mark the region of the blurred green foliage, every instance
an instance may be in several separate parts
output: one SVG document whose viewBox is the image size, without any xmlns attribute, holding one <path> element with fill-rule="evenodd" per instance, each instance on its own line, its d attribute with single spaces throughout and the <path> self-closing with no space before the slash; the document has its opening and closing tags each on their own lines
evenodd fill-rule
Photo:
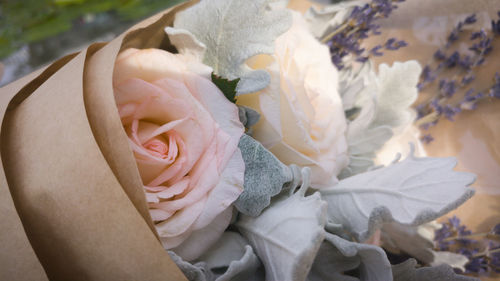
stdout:
<svg viewBox="0 0 500 281">
<path fill-rule="evenodd" d="M 85 17 L 93 16 L 100 13 L 109 13 L 116 17 L 121 21 L 135 21 L 184 1 L 185 0 L 0 0 L 0 58 L 5 57 L 25 44 L 34 43 L 54 36 L 74 28 L 75 23 L 83 21 Z"/>
</svg>

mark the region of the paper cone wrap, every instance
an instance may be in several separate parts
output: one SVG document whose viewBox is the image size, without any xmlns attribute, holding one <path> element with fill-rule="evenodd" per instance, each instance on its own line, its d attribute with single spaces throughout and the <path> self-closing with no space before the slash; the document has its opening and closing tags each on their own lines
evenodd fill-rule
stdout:
<svg viewBox="0 0 500 281">
<path fill-rule="evenodd" d="M 169 44 L 163 28 L 172 24 L 176 12 L 194 3 L 190 2 L 171 9 L 145 20 L 110 42 L 93 44 L 79 53 L 67 56 L 42 69 L 0 89 L 1 150 L 0 191 L 0 280 L 186 280 L 159 242 L 153 223 L 149 214 L 140 176 L 116 107 L 113 92 L 112 77 L 115 60 L 120 50 L 130 47 L 141 48 L 162 48 Z"/>
</svg>

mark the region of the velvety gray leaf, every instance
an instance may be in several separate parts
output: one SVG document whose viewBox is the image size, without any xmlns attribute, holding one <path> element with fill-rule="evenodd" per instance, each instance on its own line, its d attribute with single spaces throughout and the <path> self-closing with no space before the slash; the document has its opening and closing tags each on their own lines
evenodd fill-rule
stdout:
<svg viewBox="0 0 500 281">
<path fill-rule="evenodd" d="M 264 275 L 262 265 L 253 250 L 248 241 L 236 232 L 226 231 L 220 238 L 199 260 L 203 261 L 206 265 L 214 274 L 216 278 L 216 281 L 227 281 L 231 280 L 236 281 L 258 281 L 263 280 Z"/>
<path fill-rule="evenodd" d="M 327 233 L 325 238 L 325 242 L 322 244 L 309 275 L 309 279 L 313 281 L 320 280 L 330 280 L 334 281 L 341 280 L 346 280 L 381 281 L 392 280 L 392 275 L 391 266 L 384 251 L 379 247 L 374 245 L 351 242 L 333 234 Z M 358 269 L 360 274 L 359 279 L 352 276 L 344 275 L 344 272 L 349 271 L 354 269 Z"/>
<path fill-rule="evenodd" d="M 184 260 L 172 251 L 168 251 L 168 253 L 172 259 L 183 273 L 189 281 L 211 281 L 215 280 L 215 277 L 204 262 L 200 262 L 195 264 L 192 264 Z"/>
<path fill-rule="evenodd" d="M 444 281 L 478 281 L 480 279 L 467 276 L 456 274 L 451 266 L 443 264 L 438 266 L 432 267 L 423 267 L 416 270 L 416 277 L 415 281 L 433 281 L 437 280 Z"/>
<path fill-rule="evenodd" d="M 324 200 L 328 202 L 328 218 L 330 222 L 341 225 L 359 241 L 364 241 L 377 229 L 384 223 L 394 221 L 409 225 L 419 225 L 431 221 L 456 208 L 472 196 L 474 191 L 468 187 L 475 179 L 474 174 L 452 171 L 456 163 L 456 158 L 414 158 L 413 153 L 405 160 L 386 167 L 359 174 L 340 181 L 338 185 L 320 191 Z"/>
<path fill-rule="evenodd" d="M 385 64 L 379 66 L 379 72 L 376 76 L 373 70 L 369 71 L 365 68 L 356 75 L 344 74 L 345 78 L 351 80 L 346 83 L 361 83 L 366 86 L 356 94 L 352 88 L 350 94 L 345 96 L 348 106 L 361 108 L 359 115 L 349 123 L 347 134 L 350 158 L 356 158 L 371 159 L 364 166 L 351 167 L 351 164 L 341 173 L 344 178 L 367 170 L 372 167 L 375 154 L 393 135 L 393 129 L 406 126 L 411 123 L 414 117 L 414 111 L 410 107 L 417 97 L 417 85 L 421 70 L 419 63 L 415 61 L 410 61 L 403 63 L 396 62 L 391 68 Z M 355 101 L 352 106 L 353 96 Z"/>
<path fill-rule="evenodd" d="M 171 43 L 175 46 L 179 53 L 185 56 L 194 61 L 201 61 L 203 58 L 206 50 L 206 46 L 202 42 L 198 41 L 192 33 L 187 30 L 179 29 L 178 28 L 166 27 L 164 30 L 168 36 Z"/>
<path fill-rule="evenodd" d="M 434 267 L 426 267 L 416 268 L 417 263 L 414 259 L 410 259 L 398 265 L 392 266 L 393 275 L 394 281 L 433 281 L 437 280 L 442 281 L 479 281 L 479 279 L 467 276 L 456 274 L 450 266 L 446 265 L 442 265 Z"/>
<path fill-rule="evenodd" d="M 456 253 L 445 251 L 431 251 L 434 256 L 433 261 L 429 264 L 432 266 L 438 266 L 444 264 L 451 266 L 452 268 L 459 269 L 463 272 L 465 272 L 465 266 L 469 261 L 469 260 L 466 256 Z"/>
<path fill-rule="evenodd" d="M 426 225 L 418 226 L 413 226 L 405 225 L 394 222 L 390 223 L 384 224 L 381 230 L 381 239 L 383 247 L 393 253 L 399 254 L 402 252 L 406 253 L 429 265 L 434 260 L 434 256 L 431 250 L 434 246 L 433 240 L 423 236 L 419 230 Z"/>
<path fill-rule="evenodd" d="M 232 261 L 229 265 L 227 271 L 222 275 L 215 280 L 217 281 L 257 281 L 264 280 L 264 275 L 262 270 L 259 271 L 261 264 L 259 259 L 249 244 L 245 248 L 245 252 L 241 259 Z"/>
<path fill-rule="evenodd" d="M 369 60 L 358 69 L 346 68 L 342 69 L 339 73 L 339 86 L 338 90 L 342 100 L 343 107 L 345 111 L 355 108 L 358 96 L 369 83 L 371 81 L 367 80 L 367 79 L 372 71 L 373 67 L 372 63 Z"/>
<path fill-rule="evenodd" d="M 350 157 L 350 161 L 348 167 L 344 168 L 341 172 L 338 177 L 339 179 L 343 179 L 348 177 L 354 175 L 367 171 L 369 169 L 374 166 L 374 161 L 372 160 L 373 156 L 356 156 L 351 154 Z"/>
<path fill-rule="evenodd" d="M 270 203 L 271 197 L 277 195 L 282 189 L 285 183 L 292 181 L 293 177 L 292 173 L 289 167 L 280 162 L 277 158 L 257 141 L 247 135 L 243 135 L 239 142 L 239 146 L 245 163 L 244 190 L 234 204 L 238 210 L 244 214 L 251 216 L 258 216 Z"/>
<path fill-rule="evenodd" d="M 292 21 L 290 13 L 285 9 L 269 9 L 268 4 L 273 1 L 267 0 L 205 0 L 177 14 L 174 23 L 174 27 L 190 31 L 196 38 L 206 46 L 206 50 L 203 61 L 207 65 L 211 66 L 217 75 L 231 80 L 241 78 L 237 88 L 238 94 L 255 92 L 266 87 L 270 81 L 270 76 L 266 71 L 250 69 L 245 63 L 250 57 L 263 53 L 272 54 L 274 49 L 274 42 L 277 37 L 290 28 Z"/>
<path fill-rule="evenodd" d="M 239 114 L 239 118 L 242 123 L 245 127 L 246 128 L 250 130 L 252 126 L 253 126 L 258 122 L 260 118 L 260 114 L 255 110 L 249 107 L 245 106 L 238 105 Z"/>
<path fill-rule="evenodd" d="M 229 231 L 225 231 L 216 243 L 201 256 L 198 260 L 202 261 L 206 263 L 208 268 L 217 268 L 228 267 L 231 262 L 235 260 L 239 260 L 245 253 L 245 246 L 249 245 L 249 242 L 237 232 Z"/>
<path fill-rule="evenodd" d="M 306 12 L 305 17 L 309 25 L 309 28 L 314 35 L 318 38 L 323 38 L 329 33 L 333 31 L 341 25 L 348 18 L 351 13 L 353 8 L 357 5 L 363 5 L 365 1 L 350 1 L 328 0 L 314 0 L 323 4 L 332 4 L 337 3 L 339 4 L 324 6 L 320 10 L 313 7 Z"/>
<path fill-rule="evenodd" d="M 355 269 L 360 266 L 361 260 L 359 256 L 345 257 L 332 243 L 325 241 L 321 245 L 308 276 L 308 281 L 344 281 L 342 280 L 351 281 L 359 281 L 359 279 L 355 277 L 344 275 L 344 272 Z"/>
<path fill-rule="evenodd" d="M 267 281 L 304 281 L 310 269 L 325 235 L 326 211 L 326 203 L 322 201 L 319 192 L 309 196 L 304 196 L 311 181 L 307 176 L 303 176 L 303 182 L 300 190 L 291 195 L 283 194 L 273 200 L 273 204 L 264 210 L 260 216 L 254 217 L 242 215 L 236 225 L 242 234 L 249 240 L 265 267 Z"/>
<path fill-rule="evenodd" d="M 391 127 L 387 126 L 381 126 L 373 128 L 367 128 L 363 134 L 354 139 L 351 139 L 349 143 L 349 152 L 353 155 L 369 155 L 373 157 L 375 156 L 375 152 L 383 146 L 393 135 Z"/>
<path fill-rule="evenodd" d="M 385 64 L 379 66 L 378 78 L 381 85 L 380 92 L 377 101 L 377 114 L 372 126 L 390 126 L 394 128 L 403 125 L 411 123 L 413 118 L 413 111 L 410 107 L 416 99 L 418 94 L 417 84 L 422 70 L 420 64 L 416 61 L 408 61 L 404 63 L 394 63 L 392 67 Z"/>
<path fill-rule="evenodd" d="M 173 260 L 190 281 L 258 281 L 263 280 L 264 274 L 262 265 L 247 240 L 237 233 L 228 231 L 224 233 L 218 241 L 207 251 L 199 258 L 199 262 L 192 264 L 183 260 L 172 251 L 169 252 Z"/>
</svg>

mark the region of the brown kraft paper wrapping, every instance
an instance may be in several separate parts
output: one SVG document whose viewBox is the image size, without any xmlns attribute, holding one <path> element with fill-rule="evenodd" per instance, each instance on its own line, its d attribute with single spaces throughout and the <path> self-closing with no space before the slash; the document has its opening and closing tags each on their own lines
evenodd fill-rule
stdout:
<svg viewBox="0 0 500 281">
<path fill-rule="evenodd" d="M 111 42 L 94 44 L 78 54 L 67 56 L 47 67 L 0 89 L 1 150 L 0 189 L 0 280 L 186 280 L 159 242 L 146 203 L 139 174 L 115 105 L 112 84 L 114 62 L 120 50 L 128 47 L 145 48 L 165 46 L 169 42 L 162 29 L 172 23 L 175 12 L 193 4 L 189 2 L 154 16 L 138 24 Z"/>
</svg>

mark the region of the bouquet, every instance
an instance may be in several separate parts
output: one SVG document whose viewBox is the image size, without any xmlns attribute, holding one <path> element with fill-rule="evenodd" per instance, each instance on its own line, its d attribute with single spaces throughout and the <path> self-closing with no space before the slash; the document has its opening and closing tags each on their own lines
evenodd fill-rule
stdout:
<svg viewBox="0 0 500 281">
<path fill-rule="evenodd" d="M 148 19 L 108 43 L 95 43 L 82 52 L 64 57 L 49 66 L 1 89 L 2 107 L 2 220 L 0 280 L 278 280 L 472 280 L 453 271 L 448 258 L 432 251 L 432 239 L 421 234 L 423 228 L 433 232 L 437 219 L 460 205 L 473 195 L 474 174 L 454 171 L 455 158 L 426 158 L 414 122 L 417 113 L 410 107 L 416 99 L 422 67 L 415 61 L 399 62 L 376 69 L 351 35 L 364 36 L 377 16 L 390 13 L 398 1 L 378 0 L 365 7 L 356 1 L 312 10 L 305 15 L 286 8 L 287 0 L 204 0 L 182 4 Z M 422 261 L 421 251 L 432 256 L 422 268 L 414 258 L 393 265 L 380 245 L 380 236 Z M 388 50 L 404 47 L 405 41 L 393 41 L 385 45 Z"/>
</svg>

